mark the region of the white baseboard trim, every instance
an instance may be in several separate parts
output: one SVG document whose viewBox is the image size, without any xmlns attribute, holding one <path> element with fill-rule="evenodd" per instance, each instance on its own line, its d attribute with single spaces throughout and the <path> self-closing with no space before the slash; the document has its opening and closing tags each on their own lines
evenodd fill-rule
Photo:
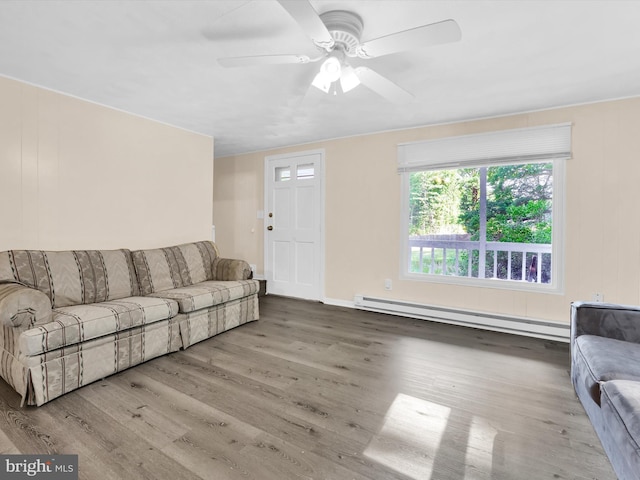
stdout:
<svg viewBox="0 0 640 480">
<path fill-rule="evenodd" d="M 326 297 L 323 299 L 323 303 L 329 305 L 349 308 L 355 309 L 355 303 L 352 301 L 348 301 L 340 299 L 326 298 Z"/>
</svg>

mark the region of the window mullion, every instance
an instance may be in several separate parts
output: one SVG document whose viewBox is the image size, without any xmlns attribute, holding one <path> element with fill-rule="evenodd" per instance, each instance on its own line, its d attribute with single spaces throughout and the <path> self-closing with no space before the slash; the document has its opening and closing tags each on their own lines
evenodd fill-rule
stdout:
<svg viewBox="0 0 640 480">
<path fill-rule="evenodd" d="M 486 219 L 487 197 L 487 189 L 486 185 L 487 181 L 487 167 L 482 167 L 479 169 L 480 183 L 480 206 L 479 219 L 480 223 L 479 230 L 479 255 L 478 274 L 478 278 L 485 278 L 486 247 Z"/>
</svg>

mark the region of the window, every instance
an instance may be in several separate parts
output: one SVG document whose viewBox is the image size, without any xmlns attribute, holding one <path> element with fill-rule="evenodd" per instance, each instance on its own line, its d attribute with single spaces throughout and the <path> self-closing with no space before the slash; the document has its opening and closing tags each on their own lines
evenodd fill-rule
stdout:
<svg viewBox="0 0 640 480">
<path fill-rule="evenodd" d="M 296 172 L 296 179 L 299 180 L 309 179 L 313 179 L 315 175 L 314 164 L 305 164 L 303 165 L 298 165 L 295 170 Z M 283 182 L 291 180 L 291 167 L 287 166 L 281 167 L 275 167 L 275 182 Z"/>
<path fill-rule="evenodd" d="M 289 181 L 291 178 L 291 174 L 290 167 L 286 166 L 282 167 L 276 167 L 275 170 L 275 181 L 278 182 Z"/>
<path fill-rule="evenodd" d="M 297 179 L 313 179 L 314 177 L 314 165 L 312 164 L 306 164 L 302 165 L 298 165 L 297 168 Z"/>
<path fill-rule="evenodd" d="M 562 291 L 563 217 L 563 184 L 564 160 L 570 156 L 570 125 L 535 128 L 443 139 L 399 146 L 399 170 L 403 177 L 403 243 L 402 259 L 404 276 L 409 279 L 533 290 Z"/>
</svg>

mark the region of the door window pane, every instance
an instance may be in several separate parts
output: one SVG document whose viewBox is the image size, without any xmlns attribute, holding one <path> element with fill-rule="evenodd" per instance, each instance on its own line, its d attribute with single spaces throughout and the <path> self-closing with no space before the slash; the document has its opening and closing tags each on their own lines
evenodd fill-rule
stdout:
<svg viewBox="0 0 640 480">
<path fill-rule="evenodd" d="M 297 168 L 297 179 L 310 179 L 314 178 L 314 165 L 312 164 L 308 164 L 304 165 L 299 165 Z"/>
<path fill-rule="evenodd" d="M 291 167 L 288 166 L 284 167 L 276 167 L 275 170 L 275 181 L 278 182 L 287 181 L 291 179 L 291 173 L 290 168 Z"/>
</svg>

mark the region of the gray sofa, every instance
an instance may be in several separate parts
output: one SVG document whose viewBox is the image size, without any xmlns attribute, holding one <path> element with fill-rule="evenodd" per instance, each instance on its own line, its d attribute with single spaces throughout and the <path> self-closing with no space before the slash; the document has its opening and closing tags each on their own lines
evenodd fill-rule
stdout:
<svg viewBox="0 0 640 480">
<path fill-rule="evenodd" d="M 221 258 L 215 243 L 204 241 L 157 249 L 141 250 L 40 251 L 20 250 L 0 252 L 0 376 L 22 396 L 23 404 L 40 405 L 82 386 L 153 358 L 182 349 L 217 334 L 258 318 L 258 281 L 250 280 L 251 270 L 246 261 Z"/>
<path fill-rule="evenodd" d="M 640 307 L 590 302 L 575 302 L 571 308 L 571 376 L 574 387 L 619 479 L 624 480 L 640 479 Z"/>
</svg>

